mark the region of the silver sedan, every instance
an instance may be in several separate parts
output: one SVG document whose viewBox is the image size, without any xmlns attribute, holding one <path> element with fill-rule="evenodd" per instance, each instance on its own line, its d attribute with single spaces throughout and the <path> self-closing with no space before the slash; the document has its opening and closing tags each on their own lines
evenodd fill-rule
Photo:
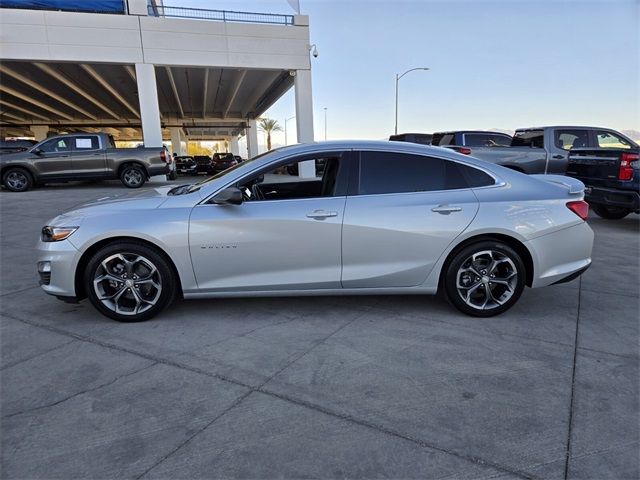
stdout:
<svg viewBox="0 0 640 480">
<path fill-rule="evenodd" d="M 557 175 L 526 175 L 441 148 L 395 142 L 326 142 L 286 147 L 258 156 L 197 184 L 152 189 L 122 198 L 102 199 L 53 218 L 42 230 L 37 268 L 43 290 L 68 302 L 87 298 L 101 313 L 118 321 L 142 321 L 157 315 L 176 298 L 318 295 L 434 294 L 441 289 L 451 304 L 468 315 L 487 317 L 504 312 L 518 300 L 525 286 L 538 287 L 571 280 L 590 267 L 593 233 L 586 221 L 589 206 L 583 201 L 584 185 L 577 180 Z"/>
</svg>

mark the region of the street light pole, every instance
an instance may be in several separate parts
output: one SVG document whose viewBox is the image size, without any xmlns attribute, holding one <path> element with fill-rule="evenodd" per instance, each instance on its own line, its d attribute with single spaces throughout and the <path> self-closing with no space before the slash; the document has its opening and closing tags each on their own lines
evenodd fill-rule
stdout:
<svg viewBox="0 0 640 480">
<path fill-rule="evenodd" d="M 288 145 L 287 136 L 287 122 L 292 119 L 296 118 L 295 116 L 291 116 L 293 117 L 285 118 L 284 126 L 285 140 L 285 146 Z"/>
<path fill-rule="evenodd" d="M 395 87 L 395 131 L 396 136 L 398 133 L 398 90 L 399 80 L 404 76 L 409 73 L 413 71 L 420 70 L 429 70 L 429 67 L 417 67 L 408 70 L 401 74 L 396 74 Z"/>
<path fill-rule="evenodd" d="M 327 107 L 324 107 L 324 140 L 327 141 Z"/>
</svg>

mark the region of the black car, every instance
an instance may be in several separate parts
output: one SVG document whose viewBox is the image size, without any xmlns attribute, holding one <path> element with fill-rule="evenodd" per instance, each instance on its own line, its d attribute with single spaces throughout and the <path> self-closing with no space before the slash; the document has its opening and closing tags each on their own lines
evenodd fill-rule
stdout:
<svg viewBox="0 0 640 480">
<path fill-rule="evenodd" d="M 212 158 L 208 156 L 204 155 L 195 155 L 193 158 L 196 165 L 196 169 L 195 174 L 204 174 L 209 175 L 214 173 L 213 169 Z"/>
<path fill-rule="evenodd" d="M 175 158 L 176 166 L 176 170 L 178 174 L 193 175 L 197 173 L 197 166 L 195 161 L 192 156 L 177 156 L 173 158 Z"/>
<path fill-rule="evenodd" d="M 238 162 L 235 157 L 232 153 L 215 153 L 212 158 L 212 162 L 213 172 L 216 173 L 223 171 L 233 166 L 237 165 Z"/>
<path fill-rule="evenodd" d="M 22 152 L 28 150 L 36 144 L 39 143 L 34 140 L 19 139 L 15 140 L 4 140 L 0 141 L 0 153 L 11 153 Z"/>
</svg>

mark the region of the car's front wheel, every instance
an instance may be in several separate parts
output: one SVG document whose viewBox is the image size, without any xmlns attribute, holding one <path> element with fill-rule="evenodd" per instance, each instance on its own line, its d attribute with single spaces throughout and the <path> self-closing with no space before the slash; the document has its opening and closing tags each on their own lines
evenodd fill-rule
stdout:
<svg viewBox="0 0 640 480">
<path fill-rule="evenodd" d="M 615 207 L 600 205 L 591 205 L 591 207 L 596 214 L 602 218 L 606 219 L 615 220 L 621 219 L 625 217 L 631 213 L 631 210 L 621 207 Z"/>
<path fill-rule="evenodd" d="M 177 286 L 172 269 L 166 259 L 156 250 L 142 243 L 132 242 L 115 242 L 100 249 L 89 261 L 84 273 L 84 283 L 89 299 L 96 309 L 108 317 L 121 322 L 138 322 L 150 319 L 159 313 L 171 303 L 175 296 Z"/>
<path fill-rule="evenodd" d="M 453 257 L 446 268 L 444 280 L 445 293 L 449 301 L 459 310 L 471 316 L 488 317 L 499 314 L 507 310 L 516 303 L 525 286 L 525 266 L 519 254 L 513 249 L 504 243 L 495 241 L 483 241 L 465 247 Z"/>
<path fill-rule="evenodd" d="M 144 171 L 140 166 L 133 164 L 129 165 L 125 165 L 122 169 L 120 173 L 120 178 L 122 182 L 126 187 L 131 188 L 139 188 L 145 183 L 146 179 L 146 175 Z"/>
<path fill-rule="evenodd" d="M 2 176 L 2 182 L 7 189 L 14 192 L 23 192 L 32 188 L 34 183 L 30 173 L 24 169 L 20 168 L 8 168 Z"/>
</svg>

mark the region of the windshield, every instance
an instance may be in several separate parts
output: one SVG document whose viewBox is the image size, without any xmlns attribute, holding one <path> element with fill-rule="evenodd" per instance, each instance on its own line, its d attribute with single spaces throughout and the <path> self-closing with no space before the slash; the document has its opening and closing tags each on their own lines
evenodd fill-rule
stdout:
<svg viewBox="0 0 640 480">
<path fill-rule="evenodd" d="M 239 163 L 212 176 L 208 177 L 201 181 L 191 185 L 182 193 L 191 193 L 199 190 L 203 186 L 226 175 L 231 172 L 245 165 L 253 162 L 269 154 L 274 153 L 286 147 L 279 147 L 281 148 L 274 149 L 270 151 L 265 152 L 250 159 Z"/>
</svg>

